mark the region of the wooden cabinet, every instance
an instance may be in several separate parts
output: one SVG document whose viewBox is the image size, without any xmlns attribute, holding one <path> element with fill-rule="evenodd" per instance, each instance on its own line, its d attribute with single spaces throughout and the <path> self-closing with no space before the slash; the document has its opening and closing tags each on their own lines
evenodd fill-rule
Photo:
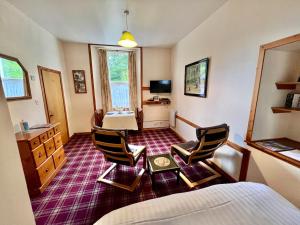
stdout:
<svg viewBox="0 0 300 225">
<path fill-rule="evenodd" d="M 17 141 L 20 155 L 24 172 L 29 193 L 31 196 L 35 196 L 43 192 L 62 167 L 66 163 L 67 159 L 65 155 L 61 137 L 60 128 L 60 124 L 58 123 L 51 126 L 53 127 L 47 128 L 39 129 L 28 132 L 20 132 L 16 134 Z"/>
</svg>

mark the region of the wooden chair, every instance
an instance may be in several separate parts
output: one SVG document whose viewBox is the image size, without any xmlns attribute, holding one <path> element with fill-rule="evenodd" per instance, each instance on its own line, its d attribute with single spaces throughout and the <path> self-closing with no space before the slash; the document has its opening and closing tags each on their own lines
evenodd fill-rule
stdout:
<svg viewBox="0 0 300 225">
<path fill-rule="evenodd" d="M 141 131 L 143 130 L 143 110 L 138 108 L 136 108 L 136 115 L 135 113 L 138 127 L 138 130 Z"/>
<path fill-rule="evenodd" d="M 125 130 L 121 131 L 117 130 L 102 129 L 97 127 L 92 129 L 92 135 L 93 141 L 98 150 L 100 150 L 104 155 L 106 161 L 113 162 L 112 166 L 103 173 L 97 181 L 112 185 L 116 187 L 124 189 L 133 192 L 140 182 L 142 176 L 145 171 L 146 165 L 146 159 L 147 155 L 145 146 L 140 146 L 127 144 L 127 131 Z M 135 167 L 142 154 L 143 156 L 143 168 L 141 169 L 133 183 L 129 186 L 112 181 L 104 178 L 118 165 L 124 165 L 128 166 Z"/>
<path fill-rule="evenodd" d="M 190 188 L 192 188 L 214 179 L 220 177 L 221 175 L 210 167 L 205 163 L 207 159 L 212 158 L 216 150 L 220 147 L 227 141 L 229 133 L 229 126 L 226 124 L 222 124 L 222 125 L 210 127 L 202 128 L 196 128 L 196 134 L 198 141 L 190 141 L 185 143 L 172 145 L 171 148 L 171 154 L 173 155 L 177 154 L 188 166 L 194 163 L 199 163 L 208 170 L 214 174 L 209 177 L 193 182 L 189 180 L 185 174 L 181 172 L 180 176 Z"/>
<path fill-rule="evenodd" d="M 95 109 L 94 116 L 94 125 L 98 127 L 102 127 L 103 123 L 103 119 L 104 115 L 103 109 L 97 109 L 96 111 Z"/>
</svg>

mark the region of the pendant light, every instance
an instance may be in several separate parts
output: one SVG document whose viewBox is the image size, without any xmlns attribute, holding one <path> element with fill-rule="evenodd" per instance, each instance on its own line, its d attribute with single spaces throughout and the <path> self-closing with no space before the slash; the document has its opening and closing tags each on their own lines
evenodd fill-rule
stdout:
<svg viewBox="0 0 300 225">
<path fill-rule="evenodd" d="M 123 47 L 130 48 L 136 47 L 137 46 L 137 42 L 136 42 L 134 37 L 128 30 L 128 26 L 127 17 L 129 14 L 129 10 L 125 10 L 124 12 L 126 19 L 126 30 L 122 32 L 122 35 L 119 41 L 118 42 L 119 45 Z"/>
</svg>

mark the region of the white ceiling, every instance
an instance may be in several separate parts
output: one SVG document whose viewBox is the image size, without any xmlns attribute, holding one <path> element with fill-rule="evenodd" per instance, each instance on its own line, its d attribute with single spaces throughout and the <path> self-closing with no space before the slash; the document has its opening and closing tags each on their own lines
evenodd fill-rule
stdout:
<svg viewBox="0 0 300 225">
<path fill-rule="evenodd" d="M 129 31 L 133 33 L 137 41 L 140 46 L 171 46 L 177 42 L 194 29 L 226 2 L 227 0 L 29 0 L 28 0 L 6 0 L 9 2 L 54 35 L 62 40 L 78 42 L 105 44 L 116 44 L 121 35 L 122 30 L 124 29 L 125 19 L 123 12 L 127 5 L 130 12 L 128 19 Z"/>
</svg>

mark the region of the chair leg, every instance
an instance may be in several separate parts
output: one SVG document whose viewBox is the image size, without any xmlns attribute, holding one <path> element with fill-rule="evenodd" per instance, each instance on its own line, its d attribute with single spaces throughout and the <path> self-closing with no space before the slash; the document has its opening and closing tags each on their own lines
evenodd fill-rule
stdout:
<svg viewBox="0 0 300 225">
<path fill-rule="evenodd" d="M 113 169 L 117 167 L 117 165 L 118 164 L 114 163 L 98 178 L 98 180 L 96 181 L 108 184 L 119 188 L 124 189 L 128 191 L 133 192 L 136 188 L 140 182 L 141 179 L 145 171 L 145 169 L 143 168 L 140 170 L 136 178 L 133 183 L 129 186 L 122 184 L 106 179 L 105 178 Z"/>
<path fill-rule="evenodd" d="M 147 157 L 147 149 L 145 149 L 143 155 L 143 168 L 146 169 Z"/>
<path fill-rule="evenodd" d="M 199 162 L 200 165 L 204 167 L 208 170 L 214 174 L 210 176 L 199 180 L 194 182 L 189 180 L 187 176 L 184 173 L 180 172 L 180 176 L 185 183 L 191 188 L 193 188 L 207 182 L 217 178 L 222 176 L 216 171 L 203 162 Z"/>
</svg>

